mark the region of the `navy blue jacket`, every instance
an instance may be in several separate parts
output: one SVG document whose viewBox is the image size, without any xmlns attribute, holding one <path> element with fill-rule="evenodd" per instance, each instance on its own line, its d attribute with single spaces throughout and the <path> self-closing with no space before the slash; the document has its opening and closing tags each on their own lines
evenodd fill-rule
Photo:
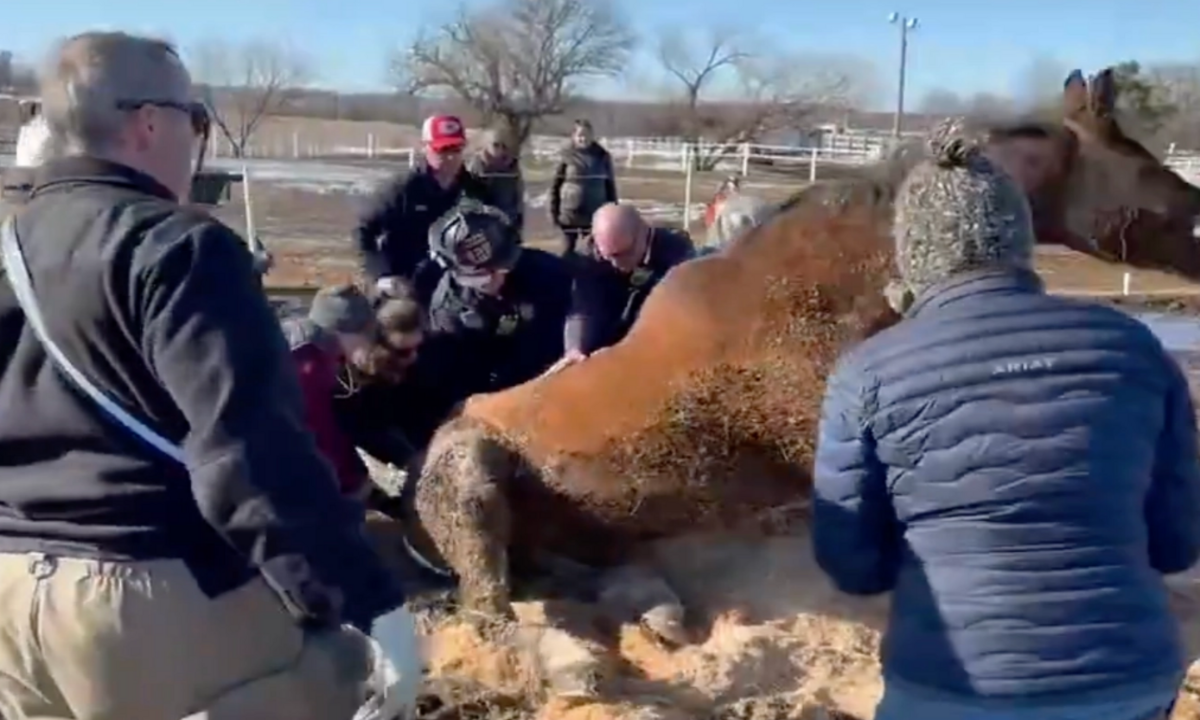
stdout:
<svg viewBox="0 0 1200 720">
<path fill-rule="evenodd" d="M 1185 665 L 1162 574 L 1186 570 L 1200 555 L 1200 475 L 1193 404 L 1181 370 L 1145 325 L 1112 308 L 1048 295 L 1033 272 L 968 274 L 924 293 L 901 323 L 870 339 L 841 359 L 827 386 L 815 463 L 814 540 L 817 562 L 842 590 L 859 595 L 895 591 L 882 660 L 887 679 L 954 695 L 1019 702 L 1106 697 L 1180 674 Z"/>
<path fill-rule="evenodd" d="M 636 320 L 647 296 L 672 268 L 694 256 L 696 250 L 687 235 L 669 229 L 653 228 L 648 256 L 640 267 L 631 273 L 623 273 L 604 260 L 597 257 L 591 245 L 572 260 L 575 269 L 567 343 L 587 354 L 618 343 L 626 335 Z"/>
<path fill-rule="evenodd" d="M 490 194 L 483 182 L 465 170 L 461 171 L 457 183 L 448 188 L 443 188 L 426 165 L 422 164 L 379 188 L 364 205 L 354 236 L 357 247 L 362 256 L 365 274 L 372 279 L 394 276 L 412 279 L 417 276 L 426 277 L 431 272 L 435 283 L 437 271 L 429 267 L 429 231 L 434 222 L 455 206 L 461 197 L 466 196 L 490 204 Z M 419 292 L 423 300 L 427 300 L 429 292 Z M 418 285 L 425 284 L 419 277 Z"/>
<path fill-rule="evenodd" d="M 441 278 L 430 307 L 430 336 L 422 352 L 425 363 L 437 366 L 442 395 L 458 402 L 476 393 L 497 391 L 523 383 L 541 374 L 563 355 L 563 328 L 570 300 L 571 279 L 566 261 L 542 250 L 524 248 L 499 296 L 490 296 L 459 286 L 449 272 Z"/>
</svg>

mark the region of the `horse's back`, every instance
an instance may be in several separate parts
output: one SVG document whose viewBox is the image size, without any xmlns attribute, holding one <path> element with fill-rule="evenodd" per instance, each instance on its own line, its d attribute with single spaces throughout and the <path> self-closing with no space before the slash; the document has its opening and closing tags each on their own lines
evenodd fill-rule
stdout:
<svg viewBox="0 0 1200 720">
<path fill-rule="evenodd" d="M 651 294 L 631 332 L 622 342 L 560 372 L 499 393 L 472 398 L 463 413 L 494 429 L 521 455 L 551 492 L 577 507 L 583 507 L 603 525 L 620 524 L 629 534 L 666 533 L 709 523 L 724 525 L 754 508 L 767 507 L 807 493 L 813 431 L 825 373 L 852 330 L 844 319 L 863 310 L 860 294 L 878 297 L 890 263 L 884 231 L 871 215 L 847 215 L 830 225 L 824 213 L 799 210 L 757 229 L 723 253 L 685 263 L 673 270 Z"/>
</svg>

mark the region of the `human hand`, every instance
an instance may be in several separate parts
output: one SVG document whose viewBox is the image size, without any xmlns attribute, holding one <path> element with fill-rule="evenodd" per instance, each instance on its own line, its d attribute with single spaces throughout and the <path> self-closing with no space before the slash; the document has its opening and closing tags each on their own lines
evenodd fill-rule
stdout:
<svg viewBox="0 0 1200 720">
<path fill-rule="evenodd" d="M 387 276 L 377 279 L 375 287 L 377 292 L 381 295 L 388 297 L 401 297 L 408 294 L 408 283 L 404 278 L 396 276 Z"/>
<path fill-rule="evenodd" d="M 559 372 L 569 366 L 583 361 L 587 359 L 589 355 L 577 349 L 572 348 L 567 350 L 565 354 L 548 369 L 544 374 L 551 375 Z"/>
<path fill-rule="evenodd" d="M 252 257 L 252 264 L 254 269 L 258 274 L 263 275 L 267 274 L 272 269 L 274 262 L 273 255 L 264 249 L 262 250 L 253 252 Z"/>
</svg>

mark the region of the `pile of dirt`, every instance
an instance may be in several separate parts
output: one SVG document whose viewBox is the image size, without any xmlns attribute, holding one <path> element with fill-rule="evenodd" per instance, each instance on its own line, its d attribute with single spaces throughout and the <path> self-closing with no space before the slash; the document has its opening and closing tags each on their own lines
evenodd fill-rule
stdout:
<svg viewBox="0 0 1200 720">
<path fill-rule="evenodd" d="M 655 546 L 652 560 L 680 593 L 692 614 L 696 643 L 680 648 L 664 647 L 637 625 L 624 625 L 607 635 L 595 628 L 593 609 L 583 604 L 543 602 L 517 603 L 517 623 L 488 622 L 461 615 L 440 615 L 428 621 L 428 652 L 431 678 L 421 717 L 431 720 L 468 720 L 532 718 L 536 720 L 867 720 L 883 690 L 876 657 L 887 610 L 887 598 L 861 599 L 838 594 L 815 567 L 805 533 L 765 539 L 690 537 Z M 1184 623 L 1190 651 L 1200 653 L 1200 580 L 1184 575 L 1173 579 L 1175 609 Z M 1200 720 L 1200 674 L 1182 692 L 1173 720 Z"/>
<path fill-rule="evenodd" d="M 496 623 L 458 614 L 429 619 L 428 652 L 431 682 L 423 718 L 535 717 L 539 720 L 673 720 L 690 718 L 765 720 L 869 717 L 881 690 L 875 656 L 886 602 L 849 599 L 836 593 L 813 565 L 806 536 L 796 535 L 763 540 L 688 538 L 656 545 L 651 560 L 670 579 L 688 606 L 697 642 L 681 648 L 665 647 L 637 624 L 605 629 L 590 605 L 565 602 L 516 603 L 517 623 Z"/>
</svg>

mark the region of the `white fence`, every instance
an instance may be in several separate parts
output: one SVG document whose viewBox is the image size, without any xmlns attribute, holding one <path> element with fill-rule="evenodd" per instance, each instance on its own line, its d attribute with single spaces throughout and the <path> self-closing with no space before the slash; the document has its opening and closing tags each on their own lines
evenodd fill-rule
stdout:
<svg viewBox="0 0 1200 720">
<path fill-rule="evenodd" d="M 659 137 L 636 137 L 632 138 L 602 138 L 601 142 L 623 168 L 686 172 L 689 166 L 727 173 L 738 172 L 747 176 L 756 168 L 781 170 L 807 177 L 811 181 L 819 178 L 821 166 L 849 166 L 866 164 L 877 160 L 886 149 L 886 138 L 873 145 L 851 149 L 840 149 L 828 147 L 808 148 L 747 143 L 735 144 L 702 144 L 691 146 L 679 138 Z M 288 138 L 276 138 L 269 142 L 251 143 L 246 157 L 262 159 L 346 159 L 396 161 L 412 166 L 419 156 L 419 148 L 391 146 L 380 143 L 374 134 L 366 133 L 359 142 L 341 145 L 323 145 L 308 141 L 297 131 Z M 1190 181 L 1200 183 L 1200 153 L 1171 149 L 1166 158 L 1166 164 Z M 562 137 L 534 136 L 526 148 L 526 160 L 552 162 L 565 141 Z M 231 145 L 222 138 L 214 136 L 209 149 L 211 157 L 233 157 Z"/>
<path fill-rule="evenodd" d="M 689 167 L 728 173 L 739 172 L 746 175 L 756 168 L 806 172 L 808 180 L 817 180 L 819 167 L 823 165 L 850 166 L 866 164 L 879 158 L 884 146 L 872 149 L 803 148 L 745 143 L 712 144 L 706 143 L 691 145 L 677 138 L 601 138 L 600 142 L 608 149 L 617 163 L 624 168 L 686 173 Z M 412 166 L 420 155 L 416 147 L 391 147 L 380 144 L 373 134 L 366 134 L 359 144 L 321 146 L 307 142 L 298 131 L 289 140 L 252 144 L 247 150 L 247 157 L 259 159 L 335 159 L 397 161 Z M 552 162 L 567 140 L 563 138 L 538 136 L 531 139 L 524 152 L 526 160 Z M 213 137 L 209 150 L 211 157 L 225 158 L 233 156 L 232 147 L 223 138 Z"/>
</svg>

